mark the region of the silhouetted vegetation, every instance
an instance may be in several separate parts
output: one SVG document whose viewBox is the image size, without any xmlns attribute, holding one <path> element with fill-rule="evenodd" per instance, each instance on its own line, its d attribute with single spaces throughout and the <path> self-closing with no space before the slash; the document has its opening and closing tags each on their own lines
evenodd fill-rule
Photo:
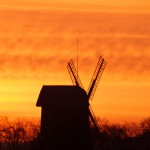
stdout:
<svg viewBox="0 0 150 150">
<path fill-rule="evenodd" d="M 91 141 L 93 144 L 93 150 L 149 150 L 150 148 L 150 118 L 147 118 L 138 123 L 132 123 L 116 124 L 112 124 L 105 120 L 98 119 L 100 127 L 101 133 L 102 134 L 98 135 L 94 129 L 92 125 L 91 128 Z M 6 117 L 0 117 L 0 150 L 40 150 L 40 121 L 37 119 L 28 119 L 23 118 L 12 120 L 11 120 Z"/>
<path fill-rule="evenodd" d="M 106 121 L 100 121 L 101 135 L 100 133 L 99 137 L 95 138 L 94 144 L 94 150 L 149 150 L 150 148 L 150 118 L 147 118 L 138 123 L 132 122 L 133 123 L 115 124 L 111 124 Z"/>
<path fill-rule="evenodd" d="M 37 137 L 38 137 L 40 129 L 40 125 L 39 120 L 33 118 L 31 119 L 24 119 L 26 118 L 19 119 L 21 118 L 11 120 L 6 117 L 1 117 L 0 120 L 0 150 L 37 150 L 39 147 L 40 142 L 39 142 Z"/>
</svg>

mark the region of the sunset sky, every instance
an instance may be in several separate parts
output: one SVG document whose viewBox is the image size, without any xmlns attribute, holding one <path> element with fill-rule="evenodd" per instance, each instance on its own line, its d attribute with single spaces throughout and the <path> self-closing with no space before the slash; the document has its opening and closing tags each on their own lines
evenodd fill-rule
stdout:
<svg viewBox="0 0 150 150">
<path fill-rule="evenodd" d="M 94 97 L 93 101 L 90 102 L 96 116 L 110 120 L 112 122 L 137 121 L 150 116 L 150 0 L 91 0 L 87 1 L 83 0 L 77 2 L 74 0 L 57 0 L 54 2 L 50 0 L 1 0 L 0 5 L 0 94 L 0 115 L 5 116 L 40 116 L 40 109 L 35 106 L 39 93 L 43 84 L 54 85 L 73 85 L 66 67 L 69 60 L 73 58 L 76 65 L 77 47 L 77 37 L 78 39 L 78 51 L 79 57 L 78 65 L 80 77 L 86 91 L 100 55 L 107 61 L 107 64 Z"/>
</svg>

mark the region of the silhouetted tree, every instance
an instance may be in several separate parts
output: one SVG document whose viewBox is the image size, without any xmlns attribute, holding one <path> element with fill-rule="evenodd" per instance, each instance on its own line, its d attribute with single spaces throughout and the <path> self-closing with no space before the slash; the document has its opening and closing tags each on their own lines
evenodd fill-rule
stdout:
<svg viewBox="0 0 150 150">
<path fill-rule="evenodd" d="M 40 129 L 39 125 L 39 121 L 35 120 L 20 119 L 16 119 L 12 121 L 10 120 L 6 117 L 2 117 L 1 119 L 0 117 L 0 135 L 1 149 L 14 150 L 18 150 L 25 149 L 25 146 L 28 150 L 31 147 L 32 143 L 31 141 L 35 141 L 33 142 L 35 143 L 37 137 Z"/>
<path fill-rule="evenodd" d="M 97 136 L 96 131 L 92 125 L 91 128 L 91 136 L 93 137 L 92 141 L 93 145 L 93 149 L 91 150 L 149 150 L 150 148 L 150 118 L 145 119 L 138 123 L 133 122 L 131 123 L 117 124 L 113 124 L 109 123 L 106 119 L 100 119 L 99 117 L 98 121 L 100 128 L 101 133 L 100 136 Z M 40 150 L 40 123 L 39 119 L 30 119 L 20 118 L 13 120 L 8 119 L 10 118 L 4 117 L 0 117 L 0 150 Z"/>
</svg>

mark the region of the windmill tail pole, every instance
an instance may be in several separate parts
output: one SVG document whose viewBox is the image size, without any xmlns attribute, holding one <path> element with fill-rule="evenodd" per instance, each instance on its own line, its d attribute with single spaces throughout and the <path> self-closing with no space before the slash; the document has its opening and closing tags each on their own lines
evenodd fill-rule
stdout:
<svg viewBox="0 0 150 150">
<path fill-rule="evenodd" d="M 100 128 L 97 121 L 93 111 L 90 105 L 89 107 L 89 114 L 92 121 L 93 122 L 98 134 L 99 136 L 100 134 Z"/>
</svg>

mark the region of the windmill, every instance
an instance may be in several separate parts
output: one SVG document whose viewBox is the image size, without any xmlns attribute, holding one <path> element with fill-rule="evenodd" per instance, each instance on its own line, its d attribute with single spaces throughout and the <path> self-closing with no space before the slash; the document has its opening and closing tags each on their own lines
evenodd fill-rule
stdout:
<svg viewBox="0 0 150 150">
<path fill-rule="evenodd" d="M 90 83 L 88 88 L 87 93 L 88 101 L 92 100 L 94 96 L 96 89 L 99 83 L 101 77 L 106 65 L 106 61 L 100 56 L 96 67 Z M 75 67 L 73 60 L 71 59 L 68 63 L 67 68 L 72 81 L 74 85 L 78 86 L 83 89 L 84 89 L 81 81 L 78 75 L 78 73 Z M 89 104 L 89 116 L 94 125 L 95 129 L 97 130 L 98 134 L 100 133 L 100 129 L 97 121 L 91 106 Z"/>
<path fill-rule="evenodd" d="M 42 150 L 53 149 L 58 150 L 62 149 L 69 150 L 91 150 L 91 146 L 90 125 L 89 116 L 93 123 L 98 134 L 100 133 L 100 129 L 93 112 L 91 106 L 89 106 L 89 100 L 92 100 L 102 74 L 105 67 L 106 63 L 102 57 L 100 56 L 99 60 L 89 86 L 87 93 L 84 89 L 75 67 L 72 59 L 69 61 L 67 66 L 73 85 L 43 85 L 43 86 L 39 94 L 38 99 L 36 105 L 37 107 L 41 107 L 41 125 L 40 129 Z"/>
</svg>

